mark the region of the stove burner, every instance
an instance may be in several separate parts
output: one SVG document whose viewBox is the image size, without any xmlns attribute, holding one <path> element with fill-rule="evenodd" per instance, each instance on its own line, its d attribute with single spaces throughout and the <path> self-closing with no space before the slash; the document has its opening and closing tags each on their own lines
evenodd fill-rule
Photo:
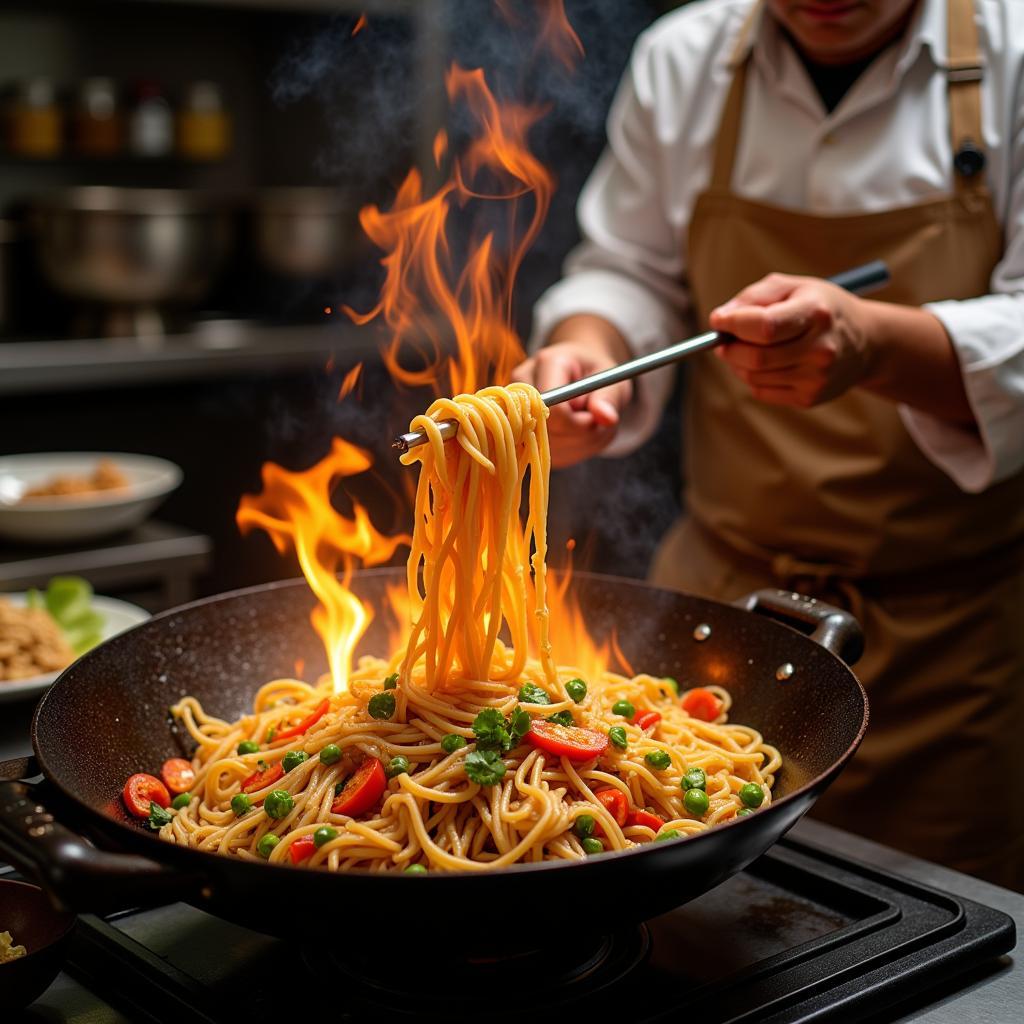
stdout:
<svg viewBox="0 0 1024 1024">
<path fill-rule="evenodd" d="M 352 991 L 361 1002 L 418 1020 L 447 1018 L 488 1007 L 488 1019 L 502 1019 L 506 1008 L 495 1004 L 495 994 L 506 992 L 512 978 L 529 979 L 531 1002 L 548 1007 L 589 999 L 616 984 L 648 959 L 651 935 L 645 925 L 591 938 L 573 941 L 571 950 L 563 943 L 549 948 L 484 959 L 459 959 L 443 953 L 424 959 L 423 949 L 397 964 L 379 955 L 372 960 L 354 959 L 338 951 L 319 946 L 303 949 L 303 958 L 314 977 L 346 977 L 345 991 Z M 516 1005 L 517 1017 L 522 1015 L 522 1005 Z"/>
</svg>

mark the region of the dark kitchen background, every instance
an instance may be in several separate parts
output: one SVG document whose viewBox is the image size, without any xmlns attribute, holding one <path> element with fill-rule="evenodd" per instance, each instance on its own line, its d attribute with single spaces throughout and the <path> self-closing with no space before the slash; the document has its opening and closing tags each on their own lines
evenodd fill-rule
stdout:
<svg viewBox="0 0 1024 1024">
<path fill-rule="evenodd" d="M 387 442 L 432 396 L 394 389 L 378 361 L 379 328 L 353 326 L 340 306 L 372 307 L 380 280 L 378 254 L 358 229 L 358 208 L 368 202 L 388 202 L 410 165 L 431 176 L 430 143 L 448 116 L 442 77 L 451 60 L 485 68 L 496 88 L 547 103 L 551 110 L 530 136 L 535 150 L 557 175 L 558 187 L 547 223 L 519 275 L 517 328 L 527 336 L 533 300 L 558 276 L 563 258 L 577 237 L 573 211 L 578 191 L 602 146 L 606 110 L 637 33 L 672 4 L 627 0 L 568 0 L 567 11 L 587 54 L 571 76 L 552 61 L 528 64 L 529 19 L 518 34 L 477 0 L 380 0 L 350 5 L 331 0 L 136 0 L 116 1 L 0 3 L 0 63 L 4 128 L 0 153 L 0 455 L 54 451 L 136 452 L 166 458 L 183 468 L 183 483 L 136 532 L 57 548 L 0 540 L 0 589 L 23 589 L 56 572 L 80 572 L 104 590 L 156 608 L 175 600 L 297 574 L 262 535 L 241 538 L 233 520 L 240 495 L 259 489 L 260 466 L 268 460 L 303 469 L 325 454 L 334 433 L 373 449 L 376 475 L 355 485 L 383 530 L 396 525 L 392 492 L 409 485 Z M 627 461 L 599 461 L 556 475 L 552 504 L 554 549 L 573 535 L 594 569 L 642 576 L 655 541 L 677 511 L 678 424 L 670 416 L 654 441 Z M 359 360 L 366 365 L 360 402 L 337 403 L 338 384 Z M 352 35 L 364 10 L 368 26 Z"/>
</svg>

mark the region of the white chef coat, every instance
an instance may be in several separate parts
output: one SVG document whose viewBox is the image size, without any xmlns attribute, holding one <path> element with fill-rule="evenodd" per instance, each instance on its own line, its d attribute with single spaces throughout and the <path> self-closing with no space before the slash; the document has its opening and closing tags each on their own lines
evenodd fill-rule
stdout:
<svg viewBox="0 0 1024 1024">
<path fill-rule="evenodd" d="M 584 241 L 567 257 L 565 277 L 542 296 L 535 309 L 532 348 L 539 346 L 558 322 L 576 313 L 598 314 L 613 323 L 638 355 L 695 332 L 686 280 L 688 223 L 697 197 L 709 184 L 713 146 L 733 70 L 729 63 L 753 0 L 701 0 L 659 20 L 639 38 L 608 117 L 608 145 L 579 196 L 578 217 Z M 752 52 L 732 187 L 739 195 L 816 214 L 863 213 L 910 205 L 954 190 L 946 79 L 946 0 L 923 0 L 907 33 L 869 66 L 830 114 L 802 64 L 769 12 L 763 12 L 750 40 Z M 901 405 L 901 418 L 920 449 L 965 491 L 976 492 L 1024 467 L 1024 0 L 975 0 L 984 68 L 982 99 L 985 172 L 1004 235 L 1004 255 L 991 277 L 991 294 L 976 299 L 930 303 L 927 307 L 942 321 L 955 347 L 981 435 Z M 636 396 L 607 455 L 625 455 L 653 433 L 672 383 L 670 371 L 640 377 Z"/>
</svg>

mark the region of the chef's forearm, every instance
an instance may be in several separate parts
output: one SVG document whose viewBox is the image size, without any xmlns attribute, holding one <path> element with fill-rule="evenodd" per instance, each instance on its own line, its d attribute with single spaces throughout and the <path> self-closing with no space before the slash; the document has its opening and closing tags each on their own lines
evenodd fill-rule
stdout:
<svg viewBox="0 0 1024 1024">
<path fill-rule="evenodd" d="M 945 421 L 964 426 L 975 426 L 975 418 L 967 397 L 960 363 L 951 340 L 939 319 L 925 309 L 861 299 L 867 323 L 869 362 L 867 374 L 862 383 L 867 390 Z"/>
</svg>

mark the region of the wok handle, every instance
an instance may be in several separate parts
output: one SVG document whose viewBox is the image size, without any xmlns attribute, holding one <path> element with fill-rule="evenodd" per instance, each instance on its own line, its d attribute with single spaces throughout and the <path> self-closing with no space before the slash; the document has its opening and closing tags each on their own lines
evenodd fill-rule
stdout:
<svg viewBox="0 0 1024 1024">
<path fill-rule="evenodd" d="M 165 904 L 198 896 L 203 888 L 200 880 L 172 870 L 141 856 L 101 851 L 71 830 L 57 822 L 54 817 L 38 800 L 31 786 L 22 782 L 0 781 L 0 854 L 37 882 L 59 909 L 80 912 L 106 913 L 130 908 Z"/>
<path fill-rule="evenodd" d="M 744 609 L 761 614 L 791 626 L 795 624 L 811 628 L 810 638 L 850 666 L 862 656 L 864 646 L 863 632 L 857 619 L 846 611 L 808 596 L 780 589 L 762 589 L 740 599 L 736 604 Z"/>
</svg>

